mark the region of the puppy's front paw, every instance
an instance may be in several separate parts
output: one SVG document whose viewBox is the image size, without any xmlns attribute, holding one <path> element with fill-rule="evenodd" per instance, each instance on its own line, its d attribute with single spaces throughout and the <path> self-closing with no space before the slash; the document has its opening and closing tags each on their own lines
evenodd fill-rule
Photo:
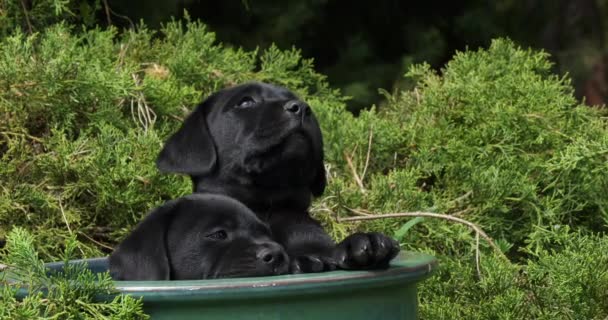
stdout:
<svg viewBox="0 0 608 320">
<path fill-rule="evenodd" d="M 400 250 L 399 243 L 395 240 L 380 233 L 372 232 L 374 233 L 356 233 L 349 236 L 335 247 L 334 256 L 337 264 L 340 268 L 349 270 L 378 269 L 387 268 L 391 259 L 395 257 Z"/>
<path fill-rule="evenodd" d="M 335 259 L 329 255 L 311 254 L 301 255 L 291 258 L 290 269 L 290 273 L 298 274 L 299 273 L 312 273 L 335 270 L 337 266 Z"/>
</svg>

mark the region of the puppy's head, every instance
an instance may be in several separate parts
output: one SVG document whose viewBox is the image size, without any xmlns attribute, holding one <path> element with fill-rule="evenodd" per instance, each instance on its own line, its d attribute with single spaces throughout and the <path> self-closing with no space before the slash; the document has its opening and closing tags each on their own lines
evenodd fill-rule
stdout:
<svg viewBox="0 0 608 320">
<path fill-rule="evenodd" d="M 323 193 L 326 183 L 323 162 L 323 145 L 321 132 L 317 121 L 309 105 L 284 88 L 264 83 L 248 83 L 216 92 L 194 110 L 175 134 L 168 139 L 157 160 L 157 166 L 161 171 L 182 173 L 200 177 L 215 175 L 231 177 L 247 177 L 256 184 L 268 187 L 308 187 L 313 195 L 319 195 Z"/>
<path fill-rule="evenodd" d="M 280 244 L 271 240 L 270 229 L 257 218 L 255 214 L 238 201 L 221 195 L 194 194 L 167 203 L 151 212 L 118 247 L 110 257 L 110 272 L 115 280 L 176 280 L 275 275 L 287 273 L 289 264 L 288 257 Z"/>
</svg>

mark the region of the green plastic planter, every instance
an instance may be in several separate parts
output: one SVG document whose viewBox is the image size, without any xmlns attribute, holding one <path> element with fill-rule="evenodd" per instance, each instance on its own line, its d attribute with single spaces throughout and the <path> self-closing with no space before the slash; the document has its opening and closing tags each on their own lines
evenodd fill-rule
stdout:
<svg viewBox="0 0 608 320">
<path fill-rule="evenodd" d="M 393 319 L 417 319 L 417 283 L 430 275 L 437 266 L 437 260 L 432 256 L 420 253 L 404 252 L 394 259 L 389 269 L 381 271 L 337 271 L 313 274 L 291 275 L 264 277 L 185 281 L 116 281 L 116 287 L 120 292 L 143 298 L 145 311 L 155 319 L 295 319 L 346 319 L 350 320 Z M 107 270 L 107 258 L 87 259 L 89 268 L 95 272 L 103 272 Z M 46 265 L 51 269 L 60 269 L 64 263 L 50 263 Z"/>
</svg>

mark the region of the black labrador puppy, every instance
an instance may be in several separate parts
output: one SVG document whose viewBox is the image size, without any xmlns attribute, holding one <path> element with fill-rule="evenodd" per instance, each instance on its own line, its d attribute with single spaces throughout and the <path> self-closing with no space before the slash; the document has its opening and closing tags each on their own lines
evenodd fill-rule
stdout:
<svg viewBox="0 0 608 320">
<path fill-rule="evenodd" d="M 111 276 L 116 280 L 178 280 L 275 275 L 287 273 L 289 269 L 288 257 L 281 245 L 272 240 L 270 228 L 257 218 L 255 214 L 240 202 L 222 195 L 194 194 L 179 199 L 170 201 L 151 212 L 117 248 L 110 256 L 109 261 Z"/>
<path fill-rule="evenodd" d="M 253 82 L 244 84 L 216 92 L 209 97 L 186 118 L 180 129 L 168 139 L 157 160 L 157 167 L 164 172 L 175 172 L 190 175 L 196 192 L 222 194 L 233 197 L 242 202 L 255 212 L 262 220 L 269 223 L 275 240 L 284 246 L 291 259 L 293 273 L 333 270 L 336 266 L 345 269 L 365 269 L 384 268 L 400 249 L 397 242 L 379 233 L 361 233 L 353 234 L 337 245 L 332 240 L 317 221 L 310 217 L 308 210 L 313 196 L 320 196 L 324 191 L 326 184 L 326 175 L 323 162 L 323 142 L 319 125 L 309 105 L 285 88 L 269 84 Z"/>
</svg>

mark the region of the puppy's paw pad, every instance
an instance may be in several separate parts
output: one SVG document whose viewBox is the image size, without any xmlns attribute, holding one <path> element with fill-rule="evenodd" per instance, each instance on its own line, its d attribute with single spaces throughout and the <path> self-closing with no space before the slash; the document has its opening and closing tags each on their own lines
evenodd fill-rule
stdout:
<svg viewBox="0 0 608 320">
<path fill-rule="evenodd" d="M 345 239 L 337 245 L 334 254 L 338 264 L 343 269 L 379 269 L 388 267 L 389 263 L 398 253 L 400 249 L 398 242 L 380 233 L 355 233 Z"/>
</svg>

